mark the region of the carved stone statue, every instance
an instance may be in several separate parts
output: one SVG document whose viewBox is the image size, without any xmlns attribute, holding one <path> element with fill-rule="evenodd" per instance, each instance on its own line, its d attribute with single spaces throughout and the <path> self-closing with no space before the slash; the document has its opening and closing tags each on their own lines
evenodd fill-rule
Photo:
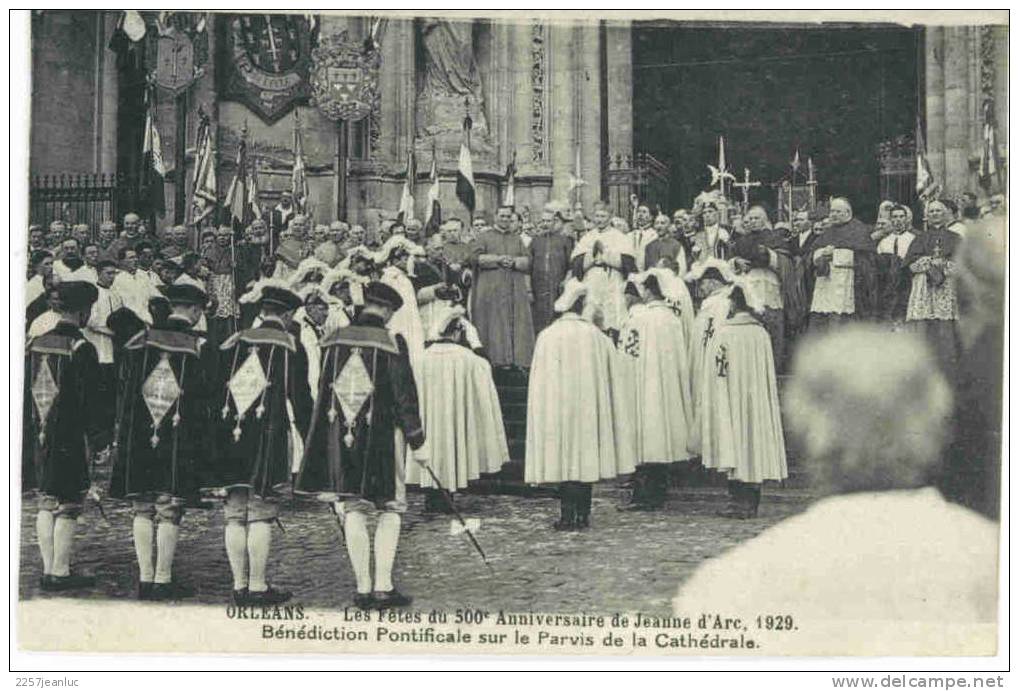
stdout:
<svg viewBox="0 0 1019 691">
<path fill-rule="evenodd" d="M 424 59 L 423 65 L 419 65 L 419 87 L 416 104 L 416 128 L 418 137 L 430 137 L 461 132 L 465 113 L 468 108 L 472 121 L 472 136 L 481 138 L 487 135 L 487 122 L 485 117 L 481 77 L 475 56 L 473 36 L 473 22 L 449 20 L 437 18 L 422 18 L 419 23 Z"/>
</svg>

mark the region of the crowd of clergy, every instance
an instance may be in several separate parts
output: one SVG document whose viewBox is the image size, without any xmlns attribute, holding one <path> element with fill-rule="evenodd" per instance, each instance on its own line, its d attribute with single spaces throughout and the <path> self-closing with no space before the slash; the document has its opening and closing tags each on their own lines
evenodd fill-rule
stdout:
<svg viewBox="0 0 1019 691">
<path fill-rule="evenodd" d="M 798 341 L 856 320 L 921 334 L 950 379 L 960 356 L 953 253 L 979 209 L 968 201 L 930 200 L 919 224 L 909 207 L 884 201 L 872 226 L 859 220 L 845 197 L 774 223 L 765 207 L 739 208 L 717 193 L 705 193 L 670 217 L 637 202 L 624 219 L 600 201 L 589 210 L 551 203 L 536 218 L 509 206 L 427 230 L 418 219 L 385 218 L 369 229 L 341 221 L 316 225 L 286 196 L 265 220 L 196 232 L 181 225 L 156 234 L 134 213 L 94 229 L 60 222 L 29 228 L 24 477 L 40 494 L 37 535 L 44 562 L 43 588 L 63 591 L 88 584 L 69 570 L 72 527 L 86 497 L 101 498 L 92 481 L 96 464 L 113 463 L 112 497 L 132 501 L 140 599 L 175 599 L 184 595 L 170 571 L 184 507 L 203 504 L 197 490 L 214 488 L 225 501 L 227 547 L 237 603 L 270 604 L 291 596 L 268 585 L 265 569 L 282 486 L 318 496 L 339 520 L 357 583 L 358 607 L 398 607 L 411 601 L 393 588 L 391 573 L 408 484 L 423 488 L 425 512 L 457 512 L 453 495 L 511 460 L 495 380 L 499 368 L 528 372 L 525 481 L 557 487 L 562 511 L 554 529 L 570 531 L 590 528 L 593 483 L 630 475 L 631 499 L 621 510 L 658 511 L 665 505 L 673 464 L 694 461 L 727 477 L 729 500 L 719 513 L 737 520 L 756 517 L 763 483 L 788 477 L 778 383 Z M 373 547 L 365 517 L 378 514 Z M 1001 202 L 983 213 L 1004 213 Z"/>
</svg>

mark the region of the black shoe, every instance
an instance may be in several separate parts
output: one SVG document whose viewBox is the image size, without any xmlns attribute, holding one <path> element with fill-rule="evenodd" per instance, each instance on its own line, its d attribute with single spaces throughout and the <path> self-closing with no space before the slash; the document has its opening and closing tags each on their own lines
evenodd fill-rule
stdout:
<svg viewBox="0 0 1019 691">
<path fill-rule="evenodd" d="M 372 593 L 357 593 L 354 598 L 354 605 L 361 610 L 370 610 L 375 608 L 377 604 L 375 599 Z"/>
<path fill-rule="evenodd" d="M 553 524 L 553 529 L 557 531 L 564 532 L 574 531 L 577 530 L 577 526 L 574 520 L 569 520 L 561 519 Z"/>
<path fill-rule="evenodd" d="M 413 598 L 402 594 L 395 589 L 387 592 L 383 591 L 375 591 L 372 595 L 374 602 L 374 608 L 381 610 L 394 608 L 407 607 L 412 603 Z"/>
<path fill-rule="evenodd" d="M 169 583 L 157 583 L 152 585 L 151 598 L 154 601 L 171 601 L 185 599 L 194 596 L 193 589 L 178 583 L 173 582 Z"/>
<path fill-rule="evenodd" d="M 245 604 L 252 605 L 274 605 L 284 603 L 292 598 L 292 593 L 276 589 L 269 585 L 268 590 L 259 592 L 248 590 L 248 595 Z"/>
<path fill-rule="evenodd" d="M 56 576 L 52 575 L 46 576 L 42 584 L 42 589 L 48 591 L 63 591 L 93 587 L 96 582 L 95 577 L 72 574 L 65 576 Z"/>
<path fill-rule="evenodd" d="M 139 582 L 137 594 L 137 599 L 143 601 L 151 600 L 153 591 L 153 582 Z"/>
<path fill-rule="evenodd" d="M 249 596 L 249 592 L 247 588 L 235 589 L 232 592 L 232 600 L 235 605 L 244 605 L 248 604 Z"/>
</svg>

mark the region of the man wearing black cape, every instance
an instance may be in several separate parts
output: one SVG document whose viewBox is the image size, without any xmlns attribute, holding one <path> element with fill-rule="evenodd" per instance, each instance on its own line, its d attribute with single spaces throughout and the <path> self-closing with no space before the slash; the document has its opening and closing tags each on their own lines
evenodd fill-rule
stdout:
<svg viewBox="0 0 1019 691">
<path fill-rule="evenodd" d="M 172 309 L 162 326 L 143 330 L 125 344 L 118 434 L 117 453 L 111 483 L 111 496 L 132 501 L 134 547 L 139 566 L 139 600 L 170 600 L 188 596 L 188 590 L 172 581 L 172 565 L 186 501 L 195 495 L 199 486 L 202 459 L 213 459 L 210 430 L 216 356 L 210 345 L 191 331 L 209 300 L 203 289 L 189 283 L 160 286 Z"/>
<path fill-rule="evenodd" d="M 319 494 L 320 499 L 332 502 L 344 522 L 346 545 L 356 579 L 357 593 L 355 604 L 362 609 L 402 607 L 411 604 L 411 598 L 396 591 L 391 580 L 402 516 L 406 510 L 405 469 L 395 444 L 408 443 L 416 462 L 427 463 L 423 450 L 424 438 L 414 377 L 411 369 L 408 348 L 402 336 L 390 334 L 385 325 L 403 303 L 398 291 L 380 282 L 370 282 L 364 289 L 364 306 L 351 325 L 337 329 L 322 341 L 322 368 L 314 418 L 297 484 L 298 491 Z M 370 568 L 372 548 L 367 525 L 368 514 L 378 511 L 378 518 L 374 536 L 374 580 Z"/>
<path fill-rule="evenodd" d="M 261 287 L 257 301 L 261 323 L 257 328 L 245 329 L 228 338 L 221 347 L 219 370 L 225 377 L 217 391 L 222 408 L 212 413 L 216 421 L 217 485 L 227 490 L 225 513 L 225 543 L 234 581 L 233 597 L 236 604 L 269 605 L 285 602 L 292 594 L 270 587 L 266 580 L 266 570 L 271 543 L 272 524 L 278 521 L 278 502 L 280 490 L 292 478 L 288 452 L 298 435 L 302 439 L 306 434 L 311 414 L 312 403 L 308 382 L 308 364 L 305 352 L 289 329 L 294 311 L 302 305 L 302 299 L 278 281 L 267 280 Z"/>
<path fill-rule="evenodd" d="M 94 578 L 70 573 L 71 554 L 76 523 L 91 483 L 89 461 L 92 450 L 102 448 L 108 443 L 102 400 L 101 377 L 96 349 L 85 338 L 81 330 L 89 318 L 98 293 L 96 287 L 87 282 L 70 281 L 57 284 L 55 308 L 59 315 L 59 322 L 51 331 L 28 341 L 25 374 L 23 461 L 23 485 L 38 492 L 37 537 L 43 563 L 43 575 L 39 583 L 43 590 L 60 591 L 88 587 L 94 584 Z"/>
</svg>

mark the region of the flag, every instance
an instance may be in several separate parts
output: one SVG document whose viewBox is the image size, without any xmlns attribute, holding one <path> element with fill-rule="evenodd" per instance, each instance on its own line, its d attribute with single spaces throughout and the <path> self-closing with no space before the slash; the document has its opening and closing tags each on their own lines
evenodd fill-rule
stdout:
<svg viewBox="0 0 1019 691">
<path fill-rule="evenodd" d="M 981 150 L 979 170 L 979 176 L 981 184 L 988 189 L 992 186 L 993 179 L 997 177 L 1000 188 L 1000 175 L 999 154 L 996 135 L 996 129 L 993 112 L 993 101 L 988 99 L 984 105 L 983 145 Z"/>
<path fill-rule="evenodd" d="M 473 216 L 476 198 L 470 144 L 470 130 L 473 125 L 469 115 L 464 118 L 463 133 L 463 138 L 461 143 L 456 181 L 456 196 Z"/>
<path fill-rule="evenodd" d="M 403 187 L 399 209 L 398 219 L 402 224 L 414 219 L 414 187 L 416 179 L 416 162 L 413 147 L 411 144 L 408 155 L 405 183 Z"/>
<path fill-rule="evenodd" d="M 516 166 L 516 151 L 514 150 L 510 162 L 507 167 L 505 176 L 506 180 L 503 202 L 504 206 L 515 207 L 515 188 Z"/>
<path fill-rule="evenodd" d="M 143 147 L 143 157 L 142 190 L 148 201 L 148 209 L 161 217 L 165 215 L 165 194 L 164 183 L 166 171 L 162 155 L 161 141 L 155 120 L 151 99 L 149 99 L 147 111 Z"/>
<path fill-rule="evenodd" d="M 295 110 L 293 137 L 294 163 L 292 174 L 292 193 L 295 206 L 302 213 L 307 213 L 306 206 L 309 194 L 308 182 L 306 176 L 305 163 L 303 155 L 303 141 L 300 126 L 299 112 Z"/>
<path fill-rule="evenodd" d="M 247 185 L 247 202 L 251 215 L 252 219 L 262 219 L 262 211 L 259 202 L 258 175 L 257 159 L 250 168 Z"/>
<path fill-rule="evenodd" d="M 240 237 L 243 231 L 255 217 L 251 203 L 252 197 L 249 191 L 252 178 L 248 172 L 247 151 L 247 130 L 243 128 L 238 150 L 234 175 L 227 194 L 226 207 L 229 211 L 231 224 L 234 230 L 235 237 Z"/>
<path fill-rule="evenodd" d="M 211 138 L 209 117 L 201 110 L 199 114 L 200 119 L 198 128 L 196 149 L 198 157 L 196 161 L 192 189 L 192 223 L 197 225 L 210 215 L 217 207 L 216 171 Z"/>
<path fill-rule="evenodd" d="M 430 184 L 427 197 L 428 216 L 424 231 L 426 238 L 436 233 L 441 225 L 442 221 L 440 199 L 440 182 L 438 173 L 436 152 L 433 144 L 432 162 L 429 176 Z"/>
<path fill-rule="evenodd" d="M 575 161 L 574 170 L 570 173 L 569 180 L 568 191 L 571 191 L 586 184 L 586 181 L 581 178 L 581 154 L 579 146 L 577 146 L 575 152 Z"/>
<path fill-rule="evenodd" d="M 917 161 L 916 178 L 916 191 L 921 199 L 927 199 L 934 196 L 938 188 L 931 170 L 926 154 L 926 148 L 921 125 L 918 118 L 916 133 L 916 157 Z"/>
</svg>

